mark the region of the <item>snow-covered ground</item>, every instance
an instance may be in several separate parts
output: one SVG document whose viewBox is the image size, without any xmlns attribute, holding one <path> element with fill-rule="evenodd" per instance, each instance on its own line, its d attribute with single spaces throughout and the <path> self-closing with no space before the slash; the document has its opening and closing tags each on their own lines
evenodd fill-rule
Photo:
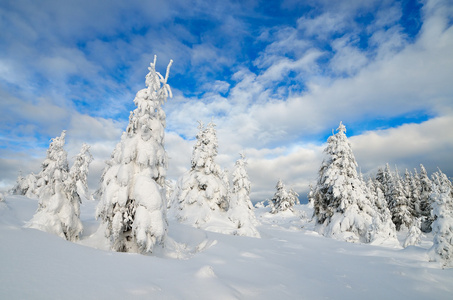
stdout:
<svg viewBox="0 0 453 300">
<path fill-rule="evenodd" d="M 21 196 L 6 196 L 6 202 L 0 202 L 0 299 L 280 299 L 453 299 L 453 269 L 442 270 L 437 263 L 428 262 L 426 251 L 431 245 L 432 235 L 425 236 L 420 247 L 392 248 L 342 242 L 320 236 L 312 230 L 314 225 L 310 222 L 311 210 L 305 205 L 296 206 L 296 214 L 291 213 L 269 214 L 266 208 L 257 209 L 256 214 L 262 225 L 258 227 L 261 239 L 227 235 L 199 230 L 170 220 L 168 250 L 149 256 L 137 254 L 111 252 L 94 217 L 96 202 L 84 202 L 81 207 L 84 233 L 80 242 L 73 244 L 54 235 L 22 227 L 33 215 L 37 207 L 38 201 Z"/>
</svg>

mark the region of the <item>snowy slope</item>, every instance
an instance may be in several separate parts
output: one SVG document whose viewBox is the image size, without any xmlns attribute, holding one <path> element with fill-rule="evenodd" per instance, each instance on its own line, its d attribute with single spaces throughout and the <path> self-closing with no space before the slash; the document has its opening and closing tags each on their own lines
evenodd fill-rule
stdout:
<svg viewBox="0 0 453 300">
<path fill-rule="evenodd" d="M 20 196 L 6 196 L 6 202 L 0 202 L 0 299 L 280 299 L 453 299 L 453 269 L 441 270 L 437 264 L 428 262 L 426 250 L 431 245 L 430 236 L 425 237 L 421 247 L 391 248 L 347 243 L 325 238 L 310 230 L 313 225 L 305 215 L 312 216 L 307 206 L 296 206 L 297 214 L 288 213 L 271 215 L 263 207 L 256 212 L 262 225 L 258 227 L 261 239 L 207 232 L 170 221 L 169 228 L 169 250 L 150 256 L 135 254 L 117 253 L 106 250 L 108 246 L 98 228 L 100 223 L 94 219 L 96 201 L 82 204 L 82 220 L 85 230 L 80 243 L 71 243 L 51 234 L 21 227 L 34 215 L 38 201 Z"/>
</svg>

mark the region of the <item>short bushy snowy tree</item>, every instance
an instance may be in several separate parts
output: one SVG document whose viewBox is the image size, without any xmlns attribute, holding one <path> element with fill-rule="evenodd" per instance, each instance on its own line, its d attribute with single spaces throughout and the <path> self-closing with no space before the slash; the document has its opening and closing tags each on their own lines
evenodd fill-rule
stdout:
<svg viewBox="0 0 453 300">
<path fill-rule="evenodd" d="M 278 180 L 276 187 L 277 191 L 276 192 L 271 200 L 272 205 L 271 206 L 271 213 L 275 214 L 276 213 L 289 210 L 290 211 L 294 211 L 294 205 L 299 203 L 298 194 L 291 189 L 288 192 L 285 187 L 285 186 L 281 180 Z"/>
<path fill-rule="evenodd" d="M 80 216 L 80 199 L 77 193 L 75 183 L 69 175 L 69 170 L 67 160 L 67 154 L 63 147 L 65 143 L 65 131 L 63 131 L 60 137 L 53 138 L 47 151 L 47 156 L 42 165 L 43 169 L 38 176 L 42 179 L 42 184 L 38 194 L 39 200 L 39 205 L 36 213 L 27 225 L 27 227 L 34 228 L 55 234 L 70 241 L 78 240 L 80 234 L 83 228 L 79 218 Z"/>
<path fill-rule="evenodd" d="M 10 191 L 11 194 L 16 195 L 24 195 L 29 198 L 37 198 L 38 196 L 37 183 L 37 178 L 35 174 L 31 173 L 24 177 L 21 175 L 19 175 L 16 181 L 16 183 Z"/>
<path fill-rule="evenodd" d="M 254 208 L 250 199 L 251 183 L 248 176 L 246 168 L 247 162 L 244 155 L 241 153 L 241 158 L 237 160 L 232 175 L 233 188 L 231 194 L 229 212 L 230 218 L 236 225 L 237 229 L 236 234 L 245 236 L 260 237 L 260 235 L 256 228 L 258 224 L 254 211 Z"/>
<path fill-rule="evenodd" d="M 225 176 L 219 165 L 215 161 L 217 154 L 218 143 L 215 128 L 215 124 L 211 121 L 205 128 L 202 122 L 200 122 L 199 131 L 196 137 L 197 141 L 193 149 L 191 164 L 191 169 L 180 178 L 175 189 L 173 203 L 173 209 L 177 219 L 181 222 L 196 227 L 214 231 L 220 231 L 225 233 L 235 227 L 228 217 L 227 212 L 229 208 L 229 202 L 228 185 L 225 180 Z"/>
<path fill-rule="evenodd" d="M 360 179 L 357 173 L 357 164 L 350 145 L 345 133 L 346 129 L 344 125 L 340 123 L 336 134 L 329 137 L 327 146 L 325 150 L 326 156 L 320 168 L 317 184 L 315 188 L 313 197 L 314 205 L 314 215 L 317 221 L 319 231 L 326 236 L 354 242 L 359 241 L 366 241 L 368 229 L 372 222 L 372 216 L 375 213 L 364 189 L 365 185 Z"/>
<path fill-rule="evenodd" d="M 432 229 L 434 236 L 433 245 L 430 251 L 430 258 L 434 261 L 440 261 L 444 267 L 453 267 L 453 185 L 446 175 L 439 170 L 439 171 L 433 174 L 432 179 L 432 191 L 431 196 L 433 208 L 432 214 L 433 214 L 435 220 L 432 224 Z"/>
<path fill-rule="evenodd" d="M 166 117 L 162 107 L 167 98 L 171 96 L 171 90 L 167 82 L 169 71 L 172 61 L 168 65 L 165 78 L 155 70 L 156 64 L 156 56 L 150 65 L 149 72 L 146 77 L 146 88 L 139 91 L 133 101 L 137 107 L 130 115 L 128 125 L 113 153 L 103 173 L 101 180 L 101 185 L 97 193 L 100 198 L 100 202 L 97 208 L 97 216 L 101 218 L 105 227 L 105 234 L 110 240 L 112 250 L 126 252 L 151 253 L 156 245 L 164 245 L 167 229 L 165 189 L 164 187 L 167 164 L 167 155 L 164 148 L 164 131 L 166 124 Z"/>
<path fill-rule="evenodd" d="M 93 159 L 93 158 L 89 150 L 90 147 L 86 144 L 83 144 L 79 154 L 75 158 L 73 165 L 70 170 L 70 175 L 75 182 L 77 188 L 77 192 L 82 199 L 92 199 L 88 191 L 88 186 L 87 179 L 89 170 L 89 166 Z"/>
<path fill-rule="evenodd" d="M 422 234 L 420 229 L 421 225 L 421 220 L 422 219 L 419 218 L 415 219 L 412 225 L 409 229 L 405 240 L 403 244 L 404 249 L 405 248 L 412 245 L 416 245 L 420 244 L 421 240 L 421 236 Z"/>
<path fill-rule="evenodd" d="M 392 216 L 389 210 L 383 193 L 377 181 L 376 182 L 370 179 L 369 179 L 367 183 L 368 197 L 373 206 L 375 211 L 372 222 L 368 230 L 367 237 L 367 242 L 371 244 L 389 244 L 398 245 L 399 243 L 397 239 L 396 230 L 394 223 L 392 221 Z"/>
</svg>

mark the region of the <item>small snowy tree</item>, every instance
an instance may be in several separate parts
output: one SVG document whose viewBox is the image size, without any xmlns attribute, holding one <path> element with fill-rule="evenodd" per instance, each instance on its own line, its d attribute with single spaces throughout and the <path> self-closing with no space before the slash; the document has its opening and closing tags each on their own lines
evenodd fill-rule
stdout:
<svg viewBox="0 0 453 300">
<path fill-rule="evenodd" d="M 358 166 L 345 133 L 346 129 L 344 125 L 340 123 L 336 134 L 329 137 L 327 146 L 324 152 L 328 155 L 324 160 L 321 166 L 317 183 L 313 196 L 314 202 L 314 215 L 317 221 L 319 231 L 329 237 L 333 237 L 353 242 L 358 241 L 366 241 L 368 228 L 372 222 L 372 218 L 373 210 L 366 195 L 368 195 L 364 189 L 365 184 L 360 179 L 356 170 Z"/>
<path fill-rule="evenodd" d="M 37 185 L 37 178 L 35 174 L 31 173 L 24 177 L 21 176 L 23 175 L 19 175 L 16 181 L 16 183 L 10 191 L 11 194 L 16 195 L 23 195 L 29 198 L 37 198 L 38 196 Z"/>
<path fill-rule="evenodd" d="M 373 244 L 398 244 L 395 225 L 392 221 L 392 217 L 387 205 L 384 195 L 381 189 L 379 184 L 376 184 L 374 180 L 369 179 L 367 183 L 368 196 L 369 200 L 374 207 L 375 212 L 373 215 L 373 220 L 368 230 L 367 237 L 367 242 Z"/>
<path fill-rule="evenodd" d="M 75 183 L 69 175 L 67 159 L 67 154 L 63 147 L 65 143 L 65 131 L 63 131 L 60 137 L 52 139 L 48 150 L 46 158 L 42 165 L 43 169 L 39 175 L 44 184 L 39 191 L 39 205 L 36 213 L 26 226 L 55 234 L 70 241 L 77 241 L 83 228 L 80 219 L 80 199 L 77 193 Z"/>
<path fill-rule="evenodd" d="M 105 228 L 105 234 L 110 240 L 112 250 L 123 252 L 151 253 L 156 245 L 164 246 L 167 230 L 166 203 L 164 187 L 167 163 L 167 155 L 164 148 L 165 115 L 162 106 L 172 93 L 167 81 L 172 60 L 168 65 L 165 78 L 155 70 L 156 64 L 156 55 L 150 65 L 149 72 L 146 77 L 146 88 L 139 91 L 133 101 L 137 107 L 130 115 L 128 125 L 113 153 L 101 178 L 101 186 L 97 193 L 100 198 L 100 202 L 97 208 L 97 216 L 101 218 Z"/>
<path fill-rule="evenodd" d="M 173 208 L 175 214 L 178 221 L 196 227 L 214 231 L 220 231 L 224 233 L 232 233 L 227 231 L 233 229 L 234 225 L 228 217 L 226 212 L 229 208 L 228 187 L 225 181 L 225 176 L 219 165 L 215 161 L 217 154 L 218 143 L 215 129 L 215 125 L 212 121 L 205 128 L 202 122 L 199 122 L 199 131 L 196 137 L 197 141 L 193 149 L 191 164 L 191 169 L 187 172 L 179 179 L 174 193 Z"/>
<path fill-rule="evenodd" d="M 422 219 L 419 218 L 415 219 L 412 225 L 409 229 L 408 233 L 405 240 L 403 244 L 404 249 L 405 248 L 412 245 L 419 245 L 421 242 L 421 236 L 422 234 L 420 228 L 421 224 L 421 220 Z"/>
<path fill-rule="evenodd" d="M 313 204 L 314 200 L 313 198 L 314 192 L 313 187 L 310 183 L 309 187 L 309 191 L 307 195 L 308 203 L 308 207 L 313 208 Z"/>
<path fill-rule="evenodd" d="M 70 175 L 75 182 L 77 188 L 77 192 L 81 198 L 85 199 L 89 199 L 93 198 L 89 195 L 87 179 L 89 170 L 89 166 L 93 159 L 93 158 L 89 150 L 90 146 L 83 144 L 79 154 L 75 158 L 73 165 L 70 170 Z"/>
<path fill-rule="evenodd" d="M 447 176 L 439 170 L 439 171 L 433 174 L 432 179 L 432 191 L 431 196 L 433 207 L 433 216 L 435 220 L 432 224 L 432 229 L 434 236 L 433 245 L 430 251 L 430 257 L 432 261 L 441 261 L 444 267 L 453 267 L 453 194 L 452 196 L 453 186 Z"/>
<path fill-rule="evenodd" d="M 240 153 L 241 158 L 236 161 L 235 167 L 232 176 L 233 187 L 230 202 L 229 212 L 230 218 L 237 226 L 237 234 L 239 235 L 255 237 L 260 237 L 260 235 L 256 228 L 258 224 L 250 198 L 251 184 L 246 170 L 247 162 L 244 155 Z"/>
<path fill-rule="evenodd" d="M 277 191 L 276 192 L 271 200 L 272 204 L 271 209 L 271 213 L 275 214 L 276 213 L 287 210 L 294 211 L 293 207 L 298 201 L 299 203 L 298 194 L 292 190 L 288 191 L 286 190 L 285 186 L 281 180 L 278 180 L 276 187 Z"/>
</svg>

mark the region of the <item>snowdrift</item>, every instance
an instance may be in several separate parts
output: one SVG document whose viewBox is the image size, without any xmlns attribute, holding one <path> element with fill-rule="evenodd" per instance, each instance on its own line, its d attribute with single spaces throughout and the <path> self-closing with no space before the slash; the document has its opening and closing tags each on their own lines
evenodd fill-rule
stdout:
<svg viewBox="0 0 453 300">
<path fill-rule="evenodd" d="M 432 246 L 432 236 L 425 236 L 420 246 L 411 246 L 405 249 L 348 243 L 326 238 L 313 231 L 313 224 L 310 220 L 312 212 L 306 205 L 295 205 L 295 213 L 270 214 L 267 208 L 256 209 L 261 239 L 226 235 L 201 230 L 170 220 L 167 244 L 167 250 L 151 255 L 111 252 L 98 221 L 94 219 L 96 202 L 86 202 L 81 205 L 81 219 L 85 230 L 79 243 L 71 243 L 55 235 L 24 227 L 37 209 L 38 201 L 21 196 L 6 196 L 5 202 L 0 202 L 0 299 L 327 299 L 450 299 L 453 292 L 453 269 L 442 270 L 439 264 L 428 261 L 427 249 Z"/>
</svg>

